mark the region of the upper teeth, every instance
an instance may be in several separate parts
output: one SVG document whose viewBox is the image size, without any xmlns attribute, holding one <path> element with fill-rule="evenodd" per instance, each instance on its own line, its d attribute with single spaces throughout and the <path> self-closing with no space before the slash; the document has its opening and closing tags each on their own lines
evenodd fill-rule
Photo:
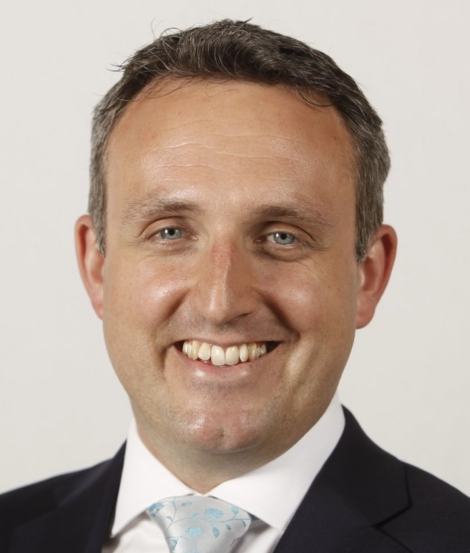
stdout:
<svg viewBox="0 0 470 553">
<path fill-rule="evenodd" d="M 189 357 L 193 359 L 200 359 L 206 361 L 210 360 L 213 365 L 221 366 L 224 365 L 234 365 L 240 362 L 252 361 L 267 353 L 267 348 L 266 343 L 253 343 L 236 345 L 225 348 L 196 340 L 184 341 L 182 351 Z"/>
</svg>

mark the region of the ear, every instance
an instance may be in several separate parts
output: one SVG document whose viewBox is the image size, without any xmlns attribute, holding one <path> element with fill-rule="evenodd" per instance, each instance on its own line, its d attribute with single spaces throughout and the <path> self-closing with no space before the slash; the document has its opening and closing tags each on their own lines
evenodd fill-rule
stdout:
<svg viewBox="0 0 470 553">
<path fill-rule="evenodd" d="M 382 225 L 374 236 L 372 240 L 365 258 L 359 267 L 357 315 L 356 316 L 356 329 L 364 328 L 372 319 L 374 315 L 376 307 L 388 283 L 395 259 L 397 248 L 397 236 L 395 231 L 390 225 Z"/>
<path fill-rule="evenodd" d="M 103 273 L 105 258 L 99 250 L 96 241 L 96 237 L 90 215 L 83 215 L 78 220 L 75 226 L 75 237 L 76 253 L 81 277 L 94 309 L 99 318 L 102 318 L 103 304 Z"/>
</svg>

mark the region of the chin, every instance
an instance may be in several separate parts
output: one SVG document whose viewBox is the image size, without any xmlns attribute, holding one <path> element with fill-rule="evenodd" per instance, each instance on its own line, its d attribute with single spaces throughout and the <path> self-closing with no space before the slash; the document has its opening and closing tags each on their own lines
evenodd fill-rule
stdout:
<svg viewBox="0 0 470 553">
<path fill-rule="evenodd" d="M 255 449 L 262 443 L 264 433 L 258 418 L 248 414 L 239 413 L 235 416 L 218 417 L 211 414 L 198 414 L 194 416 L 189 416 L 174 432 L 186 445 L 202 452 L 217 454 L 224 454 L 235 453 Z M 255 426 L 252 421 L 258 422 Z"/>
</svg>

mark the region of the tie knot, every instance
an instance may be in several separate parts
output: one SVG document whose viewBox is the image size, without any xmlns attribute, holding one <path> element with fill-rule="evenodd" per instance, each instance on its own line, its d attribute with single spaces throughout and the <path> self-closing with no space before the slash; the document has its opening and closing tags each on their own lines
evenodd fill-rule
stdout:
<svg viewBox="0 0 470 553">
<path fill-rule="evenodd" d="M 165 498 L 150 506 L 146 513 L 163 530 L 171 553 L 226 553 L 235 540 L 241 537 L 248 529 L 252 520 L 247 512 L 233 505 L 221 500 L 209 497 L 191 496 Z"/>
</svg>

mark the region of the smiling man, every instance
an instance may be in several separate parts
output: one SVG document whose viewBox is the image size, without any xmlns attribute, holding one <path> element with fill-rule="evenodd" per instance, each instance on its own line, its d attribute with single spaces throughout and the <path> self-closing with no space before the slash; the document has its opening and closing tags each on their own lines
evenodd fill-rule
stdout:
<svg viewBox="0 0 470 553">
<path fill-rule="evenodd" d="M 90 212 L 76 223 L 76 241 L 81 274 L 96 314 L 102 319 L 106 343 L 113 367 L 129 396 L 135 419 L 126 445 L 113 460 L 83 472 L 64 476 L 5 495 L 0 502 L 5 519 L 0 552 L 200 552 L 275 553 L 307 552 L 420 553 L 470 551 L 470 501 L 436 478 L 403 464 L 367 440 L 351 414 L 341 408 L 335 393 L 352 347 L 356 330 L 369 324 L 390 276 L 397 244 L 394 229 L 382 223 L 382 187 L 390 165 L 380 120 L 352 79 L 327 56 L 291 39 L 246 23 L 225 21 L 159 38 L 127 61 L 123 76 L 98 105 L 94 118 Z M 199 511 L 187 511 L 204 497 Z"/>
</svg>

